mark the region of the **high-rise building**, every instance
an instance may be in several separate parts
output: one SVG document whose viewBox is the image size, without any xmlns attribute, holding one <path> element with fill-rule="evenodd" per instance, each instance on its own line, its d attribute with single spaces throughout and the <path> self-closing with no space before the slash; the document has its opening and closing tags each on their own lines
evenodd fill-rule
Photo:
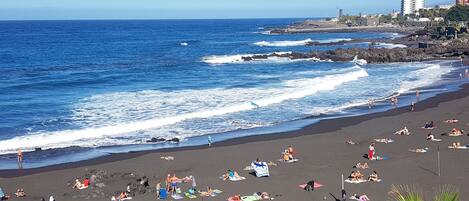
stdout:
<svg viewBox="0 0 469 201">
<path fill-rule="evenodd" d="M 343 15 L 343 9 L 339 9 L 338 19 L 339 17 L 340 19 Z"/>
<path fill-rule="evenodd" d="M 401 5 L 401 14 L 403 15 L 414 14 L 418 14 L 418 12 L 419 10 L 424 8 L 424 1 L 426 0 L 402 0 Z M 466 1 L 468 0 L 463 0 Z"/>
<path fill-rule="evenodd" d="M 459 5 L 469 5 L 469 0 L 456 0 L 456 4 Z"/>
</svg>

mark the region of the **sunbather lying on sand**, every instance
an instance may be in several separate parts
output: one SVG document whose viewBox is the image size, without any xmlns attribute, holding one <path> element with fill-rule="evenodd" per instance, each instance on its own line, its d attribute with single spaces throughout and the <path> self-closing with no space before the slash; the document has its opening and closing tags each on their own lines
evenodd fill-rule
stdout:
<svg viewBox="0 0 469 201">
<path fill-rule="evenodd" d="M 227 173 L 223 174 L 222 177 L 223 180 L 230 180 L 235 181 L 244 180 L 245 178 L 246 177 L 241 177 L 238 173 L 237 171 L 232 170 L 228 170 Z"/>
<path fill-rule="evenodd" d="M 370 199 L 366 196 L 368 195 L 363 195 L 359 196 L 356 194 L 352 195 L 349 199 L 353 200 L 364 201 L 370 201 Z"/>
<path fill-rule="evenodd" d="M 26 196 L 26 192 L 25 194 L 24 189 L 17 189 L 17 192 L 15 193 L 16 197 L 25 197 Z"/>
<path fill-rule="evenodd" d="M 363 169 L 367 169 L 369 167 L 367 163 L 366 162 L 362 164 L 361 163 L 357 163 L 354 167 L 356 168 Z"/>
<path fill-rule="evenodd" d="M 428 152 L 426 151 L 430 148 L 426 148 L 422 149 L 418 148 L 419 149 L 408 149 L 408 151 L 418 153 L 423 153 Z"/>
<path fill-rule="evenodd" d="M 359 143 L 356 143 L 350 139 L 346 141 L 347 144 L 354 145 Z"/>
<path fill-rule="evenodd" d="M 446 123 L 458 123 L 459 121 L 459 120 L 452 118 L 454 119 L 450 119 L 443 121 Z"/>
<path fill-rule="evenodd" d="M 167 161 L 171 160 L 174 160 L 174 157 L 172 156 L 161 156 L 160 158 L 164 160 L 169 160 Z"/>
<path fill-rule="evenodd" d="M 386 138 L 381 138 L 383 139 L 374 139 L 375 142 L 384 143 L 385 143 L 385 144 L 394 142 L 394 140 Z"/>
<path fill-rule="evenodd" d="M 119 196 L 119 201 L 128 200 L 132 199 L 132 197 L 128 196 L 127 192 L 124 191 L 123 190 Z"/>
<path fill-rule="evenodd" d="M 270 200 L 274 198 L 271 198 L 269 194 L 266 192 L 257 192 L 258 197 L 259 196 L 264 200 Z"/>
<path fill-rule="evenodd" d="M 207 191 L 201 191 L 199 192 L 201 196 L 206 196 L 204 197 L 210 196 L 214 196 L 215 194 L 213 190 L 212 191 L 211 187 L 207 187 Z"/>
<path fill-rule="evenodd" d="M 426 140 L 440 142 L 438 141 L 442 141 L 442 139 L 439 139 L 435 138 L 433 134 L 429 133 L 427 136 Z"/>
<path fill-rule="evenodd" d="M 394 135 L 410 135 L 410 133 L 408 129 L 406 128 L 408 127 L 404 127 L 404 128 L 395 132 Z"/>
<path fill-rule="evenodd" d="M 372 171 L 374 172 L 369 176 L 368 180 L 370 181 L 379 182 L 382 180 L 380 178 L 379 180 L 378 173 L 376 171 Z"/>
<path fill-rule="evenodd" d="M 74 188 L 80 189 L 79 190 L 88 188 L 89 184 L 89 180 L 87 179 L 86 178 L 82 184 L 77 178 L 73 187 Z"/>
<path fill-rule="evenodd" d="M 449 136 L 454 136 L 452 137 L 457 136 L 461 136 L 463 135 L 463 131 L 459 129 L 455 128 L 454 128 L 449 132 Z"/>
</svg>

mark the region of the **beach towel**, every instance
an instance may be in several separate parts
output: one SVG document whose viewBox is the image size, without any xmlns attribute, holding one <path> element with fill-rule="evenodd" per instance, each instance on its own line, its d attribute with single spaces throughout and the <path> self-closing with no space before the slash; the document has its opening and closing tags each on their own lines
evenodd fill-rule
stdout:
<svg viewBox="0 0 469 201">
<path fill-rule="evenodd" d="M 374 157 L 371 159 L 369 160 L 387 160 L 391 158 L 387 156 L 377 156 L 375 157 Z"/>
<path fill-rule="evenodd" d="M 381 182 L 381 179 L 379 179 L 372 181 L 370 179 L 370 182 Z"/>
<path fill-rule="evenodd" d="M 213 192 L 215 194 L 220 194 L 224 192 L 218 189 L 214 189 Z"/>
<path fill-rule="evenodd" d="M 435 139 L 431 139 L 430 141 L 441 142 L 443 140 L 441 139 L 433 138 Z"/>
<path fill-rule="evenodd" d="M 269 168 L 267 164 L 268 163 L 262 162 L 260 163 L 263 165 L 257 165 L 253 162 L 252 164 L 251 162 L 251 165 L 253 169 L 255 172 L 256 177 L 266 177 L 270 176 L 269 172 Z"/>
<path fill-rule="evenodd" d="M 463 136 L 463 134 L 461 133 L 449 133 L 448 136 L 453 137 Z"/>
<path fill-rule="evenodd" d="M 390 143 L 394 142 L 394 140 L 390 139 L 374 139 L 375 142 L 383 143 L 387 143 L 385 144 Z"/>
<path fill-rule="evenodd" d="M 368 181 L 368 180 L 363 179 L 355 180 L 349 178 L 345 180 L 345 182 L 355 184 L 364 183 Z"/>
<path fill-rule="evenodd" d="M 426 153 L 427 151 L 427 149 L 408 149 L 408 151 L 416 153 Z"/>
<path fill-rule="evenodd" d="M 260 196 L 256 195 L 251 195 L 249 196 L 242 196 L 241 199 L 243 201 L 253 201 L 262 200 L 262 198 Z"/>
<path fill-rule="evenodd" d="M 247 179 L 244 177 L 240 177 L 242 176 L 238 177 L 234 178 L 236 177 L 229 177 L 229 180 L 232 181 L 239 181 Z"/>
<path fill-rule="evenodd" d="M 184 199 L 182 198 L 184 197 L 179 194 L 174 194 L 170 196 L 172 197 L 172 198 L 177 200 L 182 199 Z"/>
<path fill-rule="evenodd" d="M 424 127 L 421 127 L 421 128 L 429 130 L 431 130 L 435 128 L 438 128 L 434 126 L 435 127 L 426 127 L 428 128 Z"/>
<path fill-rule="evenodd" d="M 315 182 L 314 183 L 314 189 L 316 189 L 322 187 L 323 187 L 323 185 L 319 183 Z M 304 189 L 305 188 L 307 184 L 303 184 L 299 185 L 299 188 Z"/>
<path fill-rule="evenodd" d="M 447 148 L 454 149 L 469 149 L 469 147 L 465 146 L 461 146 L 457 147 L 450 146 Z"/>
<path fill-rule="evenodd" d="M 294 159 L 286 161 L 282 159 L 279 159 L 278 161 L 286 163 L 294 163 L 299 161 L 299 159 Z"/>
<path fill-rule="evenodd" d="M 190 199 L 194 199 L 198 197 L 197 196 L 189 193 L 187 191 L 185 194 L 185 198 L 186 197 Z"/>
</svg>

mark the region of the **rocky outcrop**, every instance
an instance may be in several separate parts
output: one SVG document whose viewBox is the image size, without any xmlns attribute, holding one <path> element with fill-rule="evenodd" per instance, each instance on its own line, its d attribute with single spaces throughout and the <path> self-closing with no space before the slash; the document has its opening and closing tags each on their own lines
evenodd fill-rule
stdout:
<svg viewBox="0 0 469 201">
<path fill-rule="evenodd" d="M 243 60 L 247 61 L 267 59 L 273 56 L 285 58 L 289 58 L 290 60 L 301 59 L 312 59 L 318 61 L 325 61 L 329 60 L 336 61 L 351 61 L 356 56 L 361 59 L 365 59 L 370 63 L 408 62 L 436 60 L 452 58 L 454 59 L 462 57 L 469 57 L 469 39 L 457 39 L 459 40 L 443 41 L 436 42 L 431 40 L 431 45 L 426 48 L 411 47 L 403 48 L 385 49 L 387 48 L 371 48 L 365 49 L 361 48 L 339 49 L 324 51 L 315 51 L 307 53 L 302 53 L 294 52 L 290 53 L 257 55 L 243 57 Z"/>
</svg>

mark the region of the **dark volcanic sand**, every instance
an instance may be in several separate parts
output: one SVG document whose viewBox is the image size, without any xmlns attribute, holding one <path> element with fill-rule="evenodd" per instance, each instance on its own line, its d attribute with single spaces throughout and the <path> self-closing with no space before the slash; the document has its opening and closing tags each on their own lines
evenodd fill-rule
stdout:
<svg viewBox="0 0 469 201">
<path fill-rule="evenodd" d="M 179 150 L 153 151 L 123 154 L 119 154 L 81 162 L 20 171 L 14 170 L 0 171 L 0 185 L 10 196 L 18 188 L 24 188 L 29 197 L 21 199 L 14 198 L 11 200 L 39 200 L 41 196 L 47 198 L 52 194 L 58 201 L 71 200 L 88 200 L 84 198 L 71 198 L 75 195 L 87 195 L 99 189 L 95 187 L 78 192 L 66 185 L 76 177 L 82 177 L 91 170 L 104 170 L 110 178 L 105 181 L 106 186 L 102 189 L 106 194 L 125 189 L 127 183 L 135 179 L 131 176 L 126 176 L 122 173 L 132 172 L 138 175 L 145 175 L 150 178 L 150 185 L 154 186 L 157 178 L 163 180 L 166 174 L 175 172 L 180 177 L 194 175 L 199 188 L 204 188 L 208 185 L 225 191 L 220 196 L 203 200 L 224 200 L 231 195 L 238 194 L 246 195 L 259 191 L 266 191 L 274 195 L 280 195 L 276 200 L 296 201 L 305 200 L 322 200 L 326 196 L 328 200 L 333 200 L 328 193 L 339 196 L 340 186 L 340 175 L 348 176 L 356 162 L 369 162 L 370 169 L 360 171 L 367 176 L 375 169 L 383 180 L 381 183 L 344 184 L 348 194 L 365 193 L 373 200 L 387 200 L 391 184 L 418 184 L 428 200 L 433 197 L 435 189 L 444 184 L 451 184 L 460 188 L 463 200 L 469 199 L 469 190 L 466 185 L 469 172 L 469 150 L 451 150 L 446 147 L 456 140 L 464 144 L 469 144 L 469 136 L 456 137 L 440 136 L 439 134 L 447 132 L 454 126 L 469 131 L 469 85 L 465 85 L 462 89 L 456 92 L 445 93 L 418 103 L 415 112 L 409 112 L 407 105 L 402 108 L 380 113 L 324 121 L 297 131 L 268 135 L 247 137 L 219 143 L 211 148 L 196 147 Z M 279 165 L 271 168 L 271 178 L 257 178 L 242 169 L 257 157 L 267 161 L 274 161 Z M 391 159 L 383 161 L 368 161 L 362 157 L 373 138 L 386 138 L 395 139 L 394 143 L 386 144 L 376 143 L 377 154 L 390 156 Z M 294 146 L 301 160 L 297 163 L 287 164 L 276 161 L 280 156 L 280 152 L 289 145 Z M 239 182 L 221 181 L 218 177 L 228 169 L 234 169 L 247 179 Z M 437 128 L 431 131 L 438 138 L 442 138 L 444 142 L 429 142 L 424 139 L 430 130 L 420 128 L 424 123 L 432 120 L 436 123 Z M 312 192 L 306 192 L 296 186 L 312 178 L 326 186 Z M 412 134 L 408 136 L 393 136 L 392 133 L 406 125 Z M 149 192 L 144 195 L 136 195 L 133 200 L 154 200 L 155 193 Z M 441 150 L 441 177 L 437 177 L 437 145 Z M 429 147 L 428 153 L 413 153 L 406 150 L 410 148 L 424 148 Z M 446 124 L 441 121 L 455 117 L 461 121 L 456 124 Z M 175 156 L 175 161 L 166 161 L 159 158 L 164 155 Z M 345 144 L 346 139 L 353 139 L 358 145 Z M 90 198 L 89 200 L 111 200 L 107 195 L 103 198 Z M 187 190 L 191 184 L 183 184 L 183 190 Z"/>
</svg>

